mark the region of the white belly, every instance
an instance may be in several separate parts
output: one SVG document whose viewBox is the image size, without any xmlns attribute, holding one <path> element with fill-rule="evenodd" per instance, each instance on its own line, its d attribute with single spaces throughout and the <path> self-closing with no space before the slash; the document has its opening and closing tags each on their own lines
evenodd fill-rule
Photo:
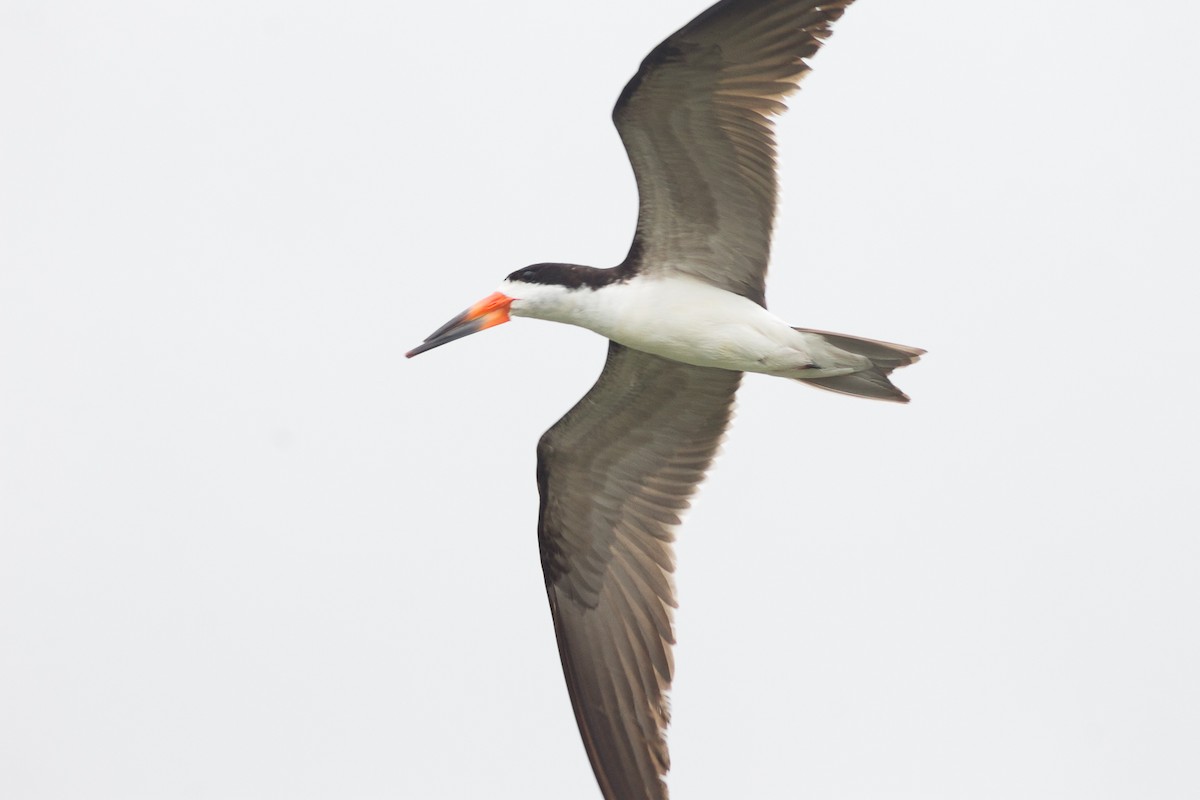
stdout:
<svg viewBox="0 0 1200 800">
<path fill-rule="evenodd" d="M 806 347 L 806 337 L 756 303 L 698 280 L 684 277 L 635 279 L 627 283 L 609 286 L 593 293 L 594 301 L 579 309 L 579 317 L 571 321 L 629 347 L 688 364 L 744 371 L 773 373 L 788 372 L 809 366 L 812 362 Z"/>
</svg>

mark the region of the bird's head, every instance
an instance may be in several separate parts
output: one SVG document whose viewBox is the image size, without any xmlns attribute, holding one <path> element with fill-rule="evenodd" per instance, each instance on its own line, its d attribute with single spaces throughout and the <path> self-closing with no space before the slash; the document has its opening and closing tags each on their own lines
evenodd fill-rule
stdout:
<svg viewBox="0 0 1200 800">
<path fill-rule="evenodd" d="M 507 322 L 513 316 L 522 316 L 559 321 L 570 321 L 570 313 L 575 304 L 576 290 L 588 284 L 579 278 L 583 271 L 591 268 L 560 264 L 536 264 L 515 271 L 506 278 L 497 291 L 475 304 L 437 329 L 419 345 L 405 354 L 409 358 L 468 335 Z"/>
</svg>

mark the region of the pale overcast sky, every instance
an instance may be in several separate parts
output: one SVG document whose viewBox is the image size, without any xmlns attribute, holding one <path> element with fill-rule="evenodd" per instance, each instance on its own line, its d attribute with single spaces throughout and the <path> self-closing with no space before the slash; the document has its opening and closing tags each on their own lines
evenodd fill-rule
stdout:
<svg viewBox="0 0 1200 800">
<path fill-rule="evenodd" d="M 705 0 L 432 3 L 271 1 L 175 2 L 0 0 L 0 796 L 15 799 L 597 798 L 559 667 L 536 547 L 535 442 L 599 374 L 605 343 L 584 331 L 523 319 L 406 363 L 402 353 L 521 265 L 550 259 L 609 266 L 624 257 L 635 215 L 634 183 L 609 112 L 647 50 L 705 7 Z M 768 297 L 773 310 L 797 324 L 924 346 L 930 355 L 895 378 L 914 400 L 908 407 L 856 400 L 757 375 L 746 379 L 733 432 L 681 535 L 672 793 L 678 798 L 1179 800 L 1200 796 L 1200 450 L 1197 299 L 1200 295 L 1200 5 L 1182 0 L 1146 5 L 1090 0 L 1021 6 L 861 0 L 847 12 L 781 126 L 782 197 Z"/>
</svg>

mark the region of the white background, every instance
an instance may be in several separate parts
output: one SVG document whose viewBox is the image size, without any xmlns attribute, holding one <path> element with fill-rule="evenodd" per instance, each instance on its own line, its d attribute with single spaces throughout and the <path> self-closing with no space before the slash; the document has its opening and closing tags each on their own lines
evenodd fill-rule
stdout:
<svg viewBox="0 0 1200 800">
<path fill-rule="evenodd" d="M 587 332 L 524 319 L 406 363 L 401 354 L 520 265 L 548 259 L 609 266 L 624 257 L 636 212 L 633 180 L 608 114 L 620 88 L 652 46 L 704 7 L 698 0 L 590 3 L 61 2 L 0 1 L 0 797 L 15 798 L 598 798 L 563 687 L 537 556 L 534 441 L 596 378 L 605 343 Z M 780 379 L 747 378 L 734 431 L 681 536 L 672 790 L 676 798 L 1195 798 L 1200 796 L 1200 557 L 1197 356 L 1200 238 L 1200 6 L 1181 0 L 1142 5 L 1099 0 L 1014 5 L 861 1 L 849 10 L 780 128 L 783 192 L 769 294 L 772 310 L 796 323 L 927 347 L 930 355 L 895 378 L 914 400 L 907 408 L 825 394 Z"/>
</svg>

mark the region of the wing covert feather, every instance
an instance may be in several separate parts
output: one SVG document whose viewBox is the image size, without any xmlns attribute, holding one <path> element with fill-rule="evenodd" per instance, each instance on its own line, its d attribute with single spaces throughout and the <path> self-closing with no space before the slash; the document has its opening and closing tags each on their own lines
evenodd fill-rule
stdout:
<svg viewBox="0 0 1200 800">
<path fill-rule="evenodd" d="M 673 675 L 673 529 L 712 460 L 729 421 L 741 373 L 685 365 L 610 343 L 608 360 L 598 381 L 582 400 L 543 436 L 538 447 L 539 541 L 548 594 L 566 680 L 583 741 L 604 796 L 610 800 L 664 800 L 668 794 L 662 777 L 670 767 L 664 733 L 670 717 L 666 695 Z"/>
<path fill-rule="evenodd" d="M 772 118 L 786 109 L 783 99 L 795 91 L 810 67 L 807 62 L 830 35 L 831 25 L 854 0 L 721 0 L 652 50 L 618 99 L 612 115 L 634 169 L 639 195 L 639 217 L 631 256 L 647 268 L 685 272 L 765 305 L 765 283 L 776 200 L 776 149 Z"/>
</svg>

